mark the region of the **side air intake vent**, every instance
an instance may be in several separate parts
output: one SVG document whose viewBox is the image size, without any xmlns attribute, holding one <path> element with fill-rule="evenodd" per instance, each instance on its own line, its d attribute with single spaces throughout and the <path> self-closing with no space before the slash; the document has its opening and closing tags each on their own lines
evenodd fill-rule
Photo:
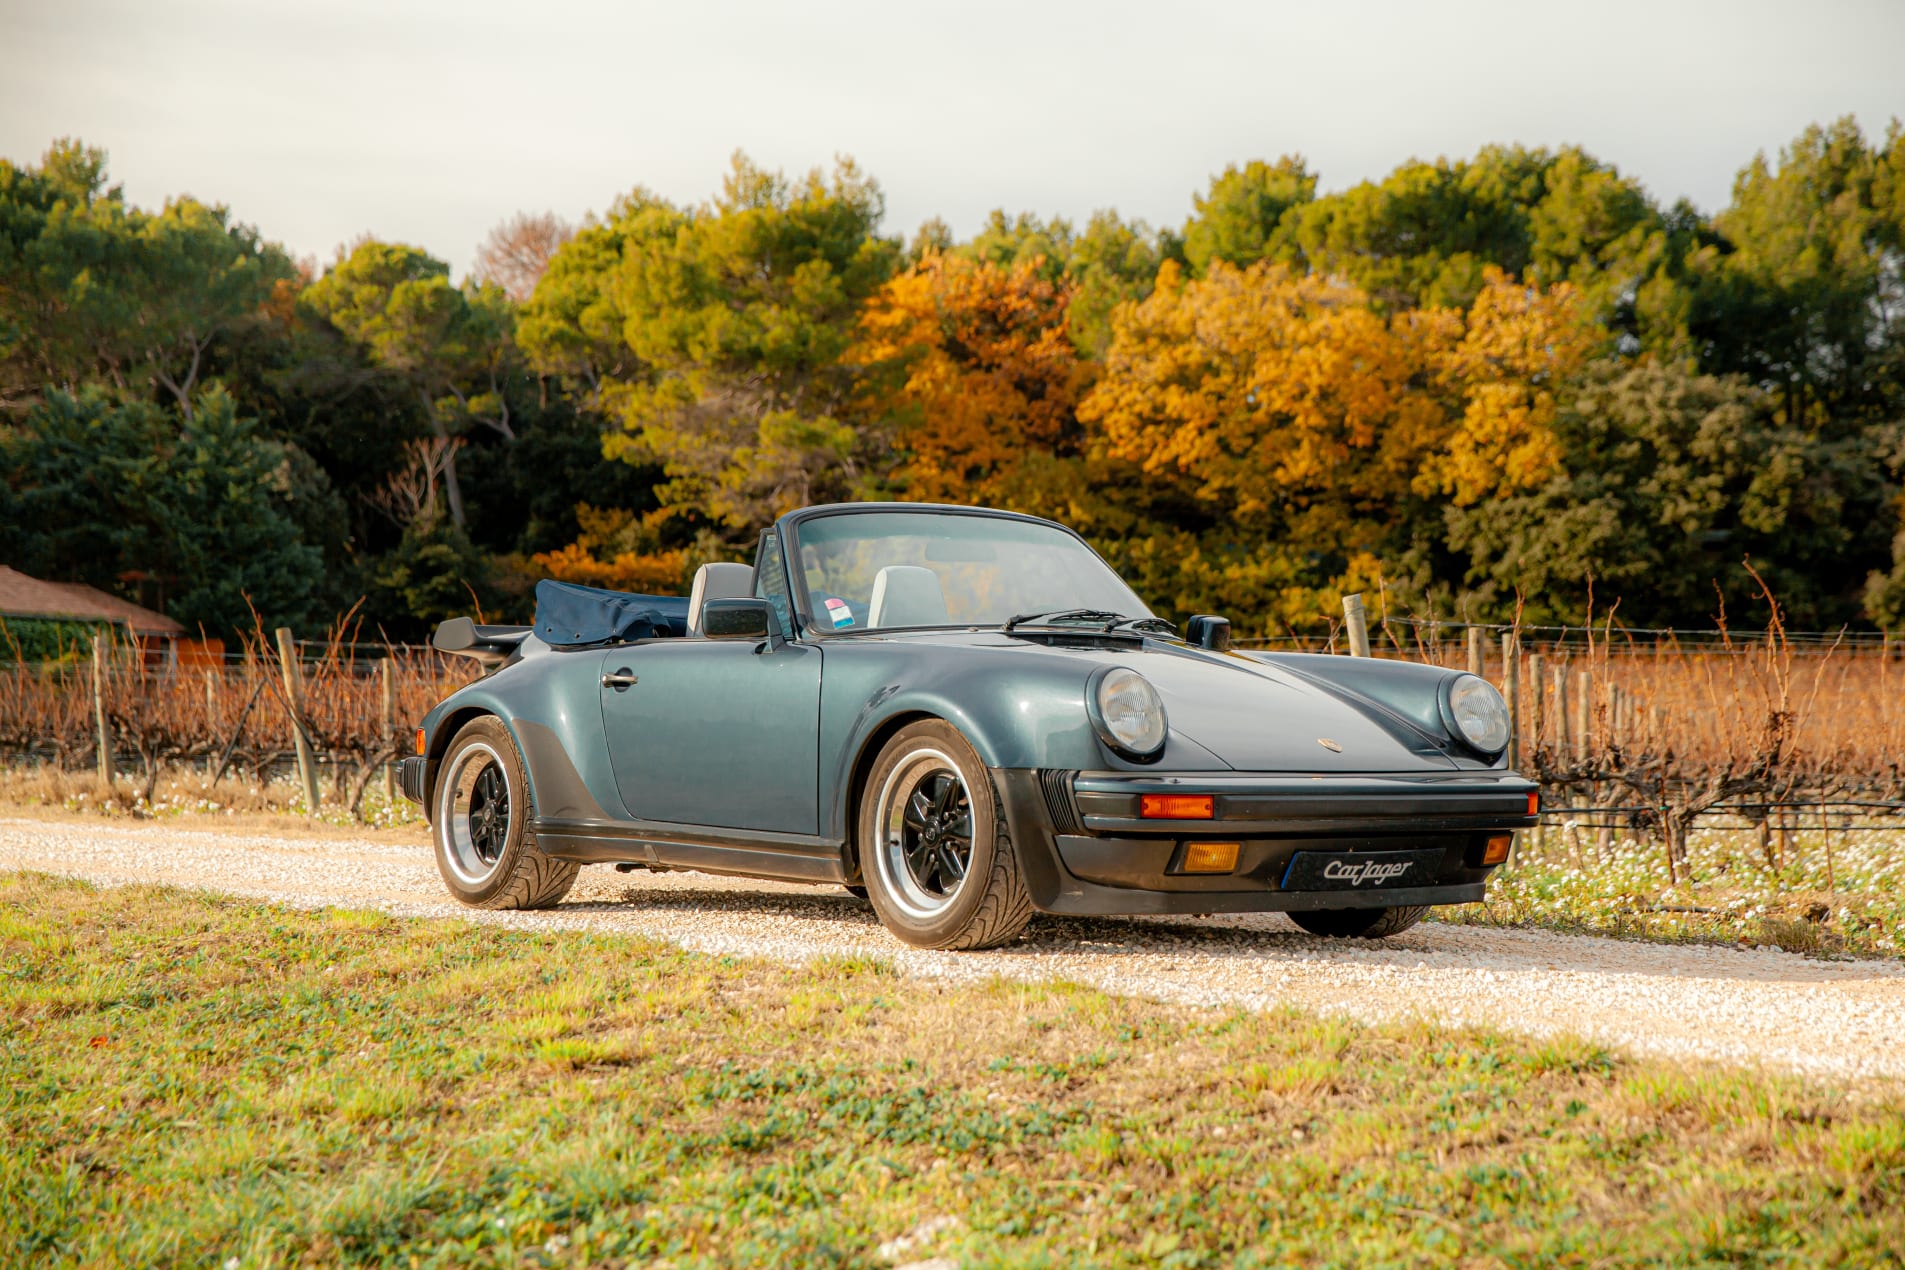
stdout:
<svg viewBox="0 0 1905 1270">
<path fill-rule="evenodd" d="M 1073 781 L 1077 774 L 1075 770 L 1057 769 L 1040 769 L 1038 775 L 1041 791 L 1056 832 L 1060 834 L 1077 834 L 1083 829 L 1073 800 Z"/>
</svg>

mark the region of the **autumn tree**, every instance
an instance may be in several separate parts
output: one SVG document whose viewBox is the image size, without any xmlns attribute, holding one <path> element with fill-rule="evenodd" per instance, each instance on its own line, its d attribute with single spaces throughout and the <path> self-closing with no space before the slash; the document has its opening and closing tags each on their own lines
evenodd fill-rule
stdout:
<svg viewBox="0 0 1905 1270">
<path fill-rule="evenodd" d="M 931 501 L 1010 503 L 1025 460 L 1034 455 L 1063 459 L 1079 456 L 1083 436 L 1074 411 L 1088 373 L 1069 338 L 1068 317 L 1074 286 L 1042 275 L 1039 256 L 1010 266 L 934 253 L 888 282 L 867 306 L 850 360 L 867 367 L 866 410 L 896 451 L 897 464 L 887 479 L 905 497 Z"/>
<path fill-rule="evenodd" d="M 641 593 L 686 594 L 696 566 L 710 558 L 726 558 L 719 554 L 668 546 L 671 512 L 662 508 L 640 516 L 625 509 L 597 507 L 584 502 L 578 510 L 582 529 L 574 543 L 533 556 L 533 563 L 550 577 L 582 584 Z"/>
<path fill-rule="evenodd" d="M 1196 553 L 1182 540 L 1169 554 L 1187 561 L 1219 542 L 1236 581 L 1249 582 L 1267 612 L 1316 612 L 1319 593 L 1370 581 L 1385 563 L 1407 569 L 1444 503 L 1466 506 L 1540 483 L 1560 460 L 1552 426 L 1559 383 L 1576 371 L 1593 338 L 1581 328 L 1570 288 L 1533 291 L 1494 271 L 1470 310 L 1435 309 L 1383 316 L 1360 290 L 1345 282 L 1262 263 L 1240 271 L 1218 261 L 1204 279 L 1186 280 L 1168 265 L 1150 299 L 1121 311 L 1103 377 L 1079 410 L 1111 456 L 1128 460 L 1153 480 L 1178 484 L 1201 512 L 1206 540 Z"/>
<path fill-rule="evenodd" d="M 497 285 L 511 301 L 520 304 L 528 299 L 556 254 L 574 235 L 575 229 L 551 211 L 538 214 L 518 213 L 493 228 L 476 252 L 474 277 Z"/>
</svg>

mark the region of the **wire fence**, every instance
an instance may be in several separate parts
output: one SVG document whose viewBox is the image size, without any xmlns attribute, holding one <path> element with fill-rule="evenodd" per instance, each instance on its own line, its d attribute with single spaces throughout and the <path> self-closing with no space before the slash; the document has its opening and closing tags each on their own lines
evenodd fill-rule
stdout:
<svg viewBox="0 0 1905 1270">
<path fill-rule="evenodd" d="M 1371 654 L 1474 670 L 1501 687 L 1514 719 L 1510 762 L 1543 785 L 1544 821 L 1657 840 L 1674 863 L 1684 859 L 1684 835 L 1696 824 L 1777 834 L 1804 825 L 1858 833 L 1905 828 L 1905 719 L 1899 651 L 1889 638 L 1786 632 L 1777 621 L 1745 639 L 1723 628 L 1693 632 L 1600 626 L 1521 628 L 1392 618 L 1371 628 Z M 188 664 L 125 640 L 104 645 L 100 657 L 0 666 L 0 762 L 130 770 L 149 785 L 167 762 L 264 776 L 294 763 L 325 769 L 354 808 L 369 780 L 408 748 L 409 730 L 432 704 L 479 673 L 474 663 L 421 646 L 362 641 L 341 624 L 323 637 L 274 641 L 261 630 L 211 660 Z"/>
<path fill-rule="evenodd" d="M 334 797 L 356 812 L 369 782 L 410 749 L 411 729 L 436 701 L 476 676 L 474 663 L 410 645 L 372 645 L 341 639 L 271 642 L 260 632 L 209 664 L 180 664 L 132 641 L 103 639 L 89 658 L 0 666 L 0 760 L 15 765 L 52 764 L 67 770 L 92 768 L 106 778 L 129 772 L 144 785 L 140 798 L 147 800 L 166 765 L 192 765 L 211 772 L 214 782 L 233 772 L 260 781 L 295 765 L 315 807 L 320 769 L 332 779 Z"/>
<path fill-rule="evenodd" d="M 1494 681 L 1510 706 L 1510 763 L 1543 785 L 1544 824 L 1565 823 L 1607 839 L 1621 833 L 1660 844 L 1670 877 L 1685 876 L 1687 834 L 1695 827 L 1751 829 L 1770 851 L 1802 829 L 1854 833 L 1905 829 L 1905 725 L 1897 641 L 1879 633 L 1788 632 L 1768 594 L 1770 617 L 1764 630 L 1743 636 L 1724 625 L 1702 631 L 1623 627 L 1611 620 L 1571 627 L 1507 626 L 1391 618 L 1354 633 L 1370 654 L 1465 669 Z M 1346 621 L 1313 651 L 1346 651 L 1352 640 Z"/>
</svg>

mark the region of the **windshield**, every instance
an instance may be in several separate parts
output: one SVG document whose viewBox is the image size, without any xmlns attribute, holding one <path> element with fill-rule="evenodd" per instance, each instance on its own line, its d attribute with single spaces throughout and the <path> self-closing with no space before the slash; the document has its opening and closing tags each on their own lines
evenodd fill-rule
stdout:
<svg viewBox="0 0 1905 1270">
<path fill-rule="evenodd" d="M 809 626 L 822 633 L 944 625 L 1000 625 L 1017 615 L 1087 608 L 1134 617 L 1150 617 L 1150 610 L 1084 542 L 1056 527 L 1000 517 L 922 511 L 847 513 L 807 520 L 798 526 L 799 561 L 806 587 Z"/>
</svg>

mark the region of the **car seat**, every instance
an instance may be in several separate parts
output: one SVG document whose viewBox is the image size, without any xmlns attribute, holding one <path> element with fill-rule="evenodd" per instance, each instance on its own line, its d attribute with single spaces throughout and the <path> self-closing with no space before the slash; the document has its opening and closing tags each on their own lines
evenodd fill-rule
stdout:
<svg viewBox="0 0 1905 1270">
<path fill-rule="evenodd" d="M 702 614 L 704 603 L 708 600 L 750 598 L 754 595 L 754 567 L 736 563 L 709 563 L 699 567 L 694 576 L 690 593 L 687 620 L 687 636 L 696 638 L 702 634 Z"/>
<path fill-rule="evenodd" d="M 951 623 L 944 593 L 938 575 L 932 570 L 917 566 L 888 566 L 879 571 L 875 579 L 868 611 L 868 626 L 872 628 L 947 625 Z"/>
</svg>

